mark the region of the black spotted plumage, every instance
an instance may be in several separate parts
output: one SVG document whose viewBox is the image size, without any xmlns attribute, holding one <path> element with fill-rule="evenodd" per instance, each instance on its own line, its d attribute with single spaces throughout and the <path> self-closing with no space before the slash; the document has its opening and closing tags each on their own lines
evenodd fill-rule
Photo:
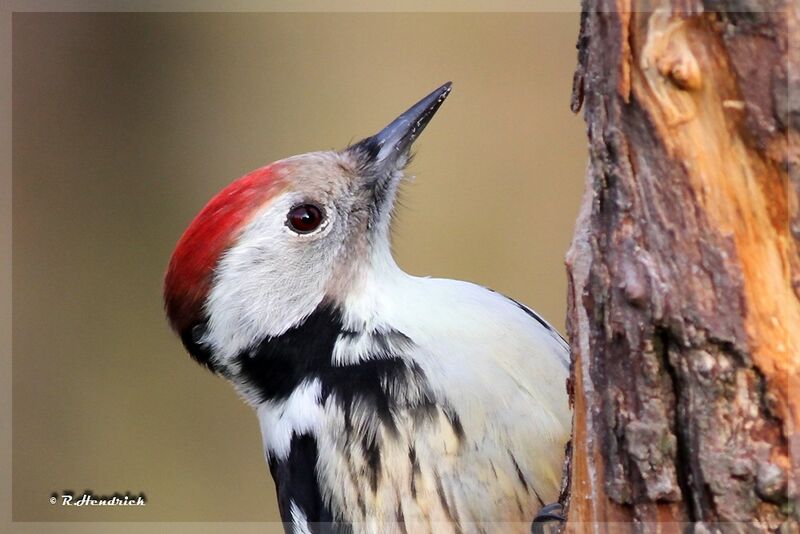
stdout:
<svg viewBox="0 0 800 534">
<path fill-rule="evenodd" d="M 396 431 L 395 414 L 400 410 L 410 411 L 416 421 L 432 420 L 437 408 L 423 372 L 404 352 L 414 348 L 413 340 L 401 332 L 390 329 L 362 331 L 345 328 L 338 307 L 322 304 L 301 323 L 279 336 L 267 338 L 237 356 L 236 361 L 239 370 L 235 378 L 256 394 L 258 402 L 282 403 L 298 388 L 315 380 L 320 384 L 320 404 L 335 403 L 342 409 L 346 432 L 350 433 L 354 409 L 364 411 L 386 430 L 389 437 Z M 291 503 L 301 509 L 309 522 L 336 522 L 340 514 L 330 510 L 321 498 L 315 469 L 318 452 L 316 439 L 312 434 L 293 435 L 288 457 L 279 460 L 267 449 L 271 471 L 279 497 L 281 514 L 284 521 L 291 522 Z M 376 434 L 364 434 L 350 443 L 366 460 L 366 475 L 373 492 L 377 490 L 383 467 L 380 442 Z M 336 343 L 354 342 L 364 335 L 369 336 L 370 350 L 355 362 L 335 363 L 333 356 Z M 457 414 L 451 408 L 442 408 L 459 439 L 463 439 L 463 429 Z"/>
<path fill-rule="evenodd" d="M 410 350 L 414 342 L 396 330 L 370 331 L 372 350 L 355 363 L 336 364 L 333 360 L 333 351 L 338 340 L 363 334 L 345 328 L 339 308 L 323 303 L 301 323 L 281 335 L 264 339 L 253 348 L 242 352 L 236 359 L 240 370 L 237 377 L 258 393 L 258 402 L 284 400 L 303 383 L 316 379 L 320 380 L 323 403 L 332 397 L 347 412 L 357 401 L 373 408 L 385 424 L 392 425 L 391 412 L 395 401 L 386 390 L 401 391 L 406 387 L 424 391 L 420 403 L 429 400 L 424 393 L 425 378 L 421 369 L 412 361 L 396 350 Z"/>
<path fill-rule="evenodd" d="M 308 434 L 292 436 L 289 455 L 286 459 L 280 460 L 273 457 L 269 459 L 269 467 L 275 484 L 279 509 L 287 534 L 294 532 L 292 508 L 306 519 L 310 533 L 346 533 L 351 531 L 349 525 L 340 521 L 323 501 L 316 475 L 316 466 L 318 455 L 317 443 L 314 437 Z"/>
</svg>

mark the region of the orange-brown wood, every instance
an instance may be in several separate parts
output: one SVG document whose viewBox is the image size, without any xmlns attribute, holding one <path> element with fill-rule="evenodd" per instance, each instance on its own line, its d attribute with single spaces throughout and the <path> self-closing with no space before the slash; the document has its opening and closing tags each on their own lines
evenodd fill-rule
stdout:
<svg viewBox="0 0 800 534">
<path fill-rule="evenodd" d="M 572 532 L 614 532 L 635 529 L 657 532 L 680 532 L 690 522 L 767 532 L 779 528 L 798 531 L 798 441 L 794 430 L 800 420 L 800 279 L 798 198 L 800 178 L 800 99 L 798 7 L 794 2 L 651 0 L 631 4 L 628 0 L 585 0 L 572 108 L 584 107 L 590 146 L 586 194 L 567 263 L 570 285 L 568 326 L 573 352 L 572 395 L 575 409 L 567 529 Z"/>
</svg>

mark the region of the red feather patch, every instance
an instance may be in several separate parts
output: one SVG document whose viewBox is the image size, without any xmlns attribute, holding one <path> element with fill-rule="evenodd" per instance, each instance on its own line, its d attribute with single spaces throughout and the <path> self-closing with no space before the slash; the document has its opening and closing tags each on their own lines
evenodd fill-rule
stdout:
<svg viewBox="0 0 800 534">
<path fill-rule="evenodd" d="M 195 218 L 179 240 L 168 266 L 164 284 L 165 307 L 172 326 L 179 334 L 201 318 L 203 305 L 210 289 L 214 269 L 224 251 L 233 243 L 246 222 L 271 198 L 285 186 L 283 165 L 273 164 L 253 171 L 233 182 L 211 199 Z"/>
</svg>

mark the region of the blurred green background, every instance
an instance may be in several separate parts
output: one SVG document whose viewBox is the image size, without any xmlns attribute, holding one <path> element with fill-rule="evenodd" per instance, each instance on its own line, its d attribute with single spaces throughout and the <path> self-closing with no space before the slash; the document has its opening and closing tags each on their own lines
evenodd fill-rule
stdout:
<svg viewBox="0 0 800 534">
<path fill-rule="evenodd" d="M 272 481 L 264 463 L 257 420 L 228 385 L 192 362 L 167 327 L 161 304 L 162 275 L 174 244 L 197 211 L 222 186 L 251 169 L 292 154 L 338 147 L 373 133 L 443 81 L 454 80 L 453 93 L 419 142 L 393 236 L 398 263 L 411 273 L 465 279 L 492 287 L 533 306 L 562 330 L 567 295 L 563 257 L 570 240 L 582 188 L 586 151 L 582 121 L 568 110 L 579 14 L 573 13 L 447 14 L 144 14 L 15 14 L 13 20 L 13 515 L 14 521 L 277 521 Z M 101 494 L 130 491 L 148 496 L 145 508 L 68 508 L 48 504 L 51 493 L 86 489 Z"/>
</svg>

